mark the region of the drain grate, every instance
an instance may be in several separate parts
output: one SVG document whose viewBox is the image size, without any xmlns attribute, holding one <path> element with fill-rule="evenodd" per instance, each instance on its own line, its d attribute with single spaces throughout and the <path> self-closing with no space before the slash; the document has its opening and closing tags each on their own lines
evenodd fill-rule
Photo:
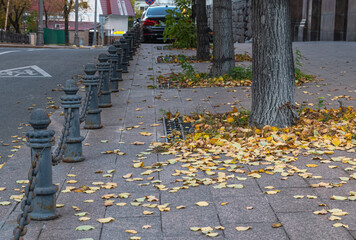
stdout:
<svg viewBox="0 0 356 240">
<path fill-rule="evenodd" d="M 172 50 L 172 47 L 170 46 L 157 46 L 157 48 L 156 46 L 157 50 Z"/>
<path fill-rule="evenodd" d="M 184 123 L 181 116 L 177 118 L 173 119 L 168 119 L 164 118 L 163 120 L 165 132 L 166 140 L 168 142 L 173 142 L 181 140 L 184 140 L 186 135 L 187 134 L 192 132 L 192 124 L 190 123 Z"/>
</svg>

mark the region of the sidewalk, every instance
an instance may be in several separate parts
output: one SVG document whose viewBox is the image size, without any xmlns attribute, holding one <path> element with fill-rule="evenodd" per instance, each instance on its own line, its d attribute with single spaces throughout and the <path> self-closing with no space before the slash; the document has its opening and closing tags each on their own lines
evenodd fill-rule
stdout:
<svg viewBox="0 0 356 240">
<path fill-rule="evenodd" d="M 53 168 L 53 182 L 59 185 L 57 204 L 64 204 L 58 211 L 60 216 L 57 220 L 30 223 L 25 239 L 64 239 L 91 239 L 98 240 L 125 239 L 160 240 L 238 239 L 247 240 L 271 239 L 276 240 L 288 239 L 347 240 L 356 239 L 356 205 L 354 201 L 338 201 L 329 199 L 332 195 L 348 196 L 350 191 L 356 191 L 355 178 L 340 187 L 328 188 L 313 188 L 309 185 L 319 183 L 340 183 L 340 177 L 348 177 L 356 172 L 343 170 L 347 167 L 355 169 L 352 165 L 339 162 L 332 162 L 307 170 L 320 178 L 303 178 L 295 174 L 282 181 L 280 174 L 261 174 L 260 179 L 225 171 L 226 175 L 235 174 L 228 184 L 243 184 L 244 188 L 214 188 L 210 185 L 195 186 L 194 182 L 209 177 L 200 171 L 192 174 L 191 185 L 182 185 L 186 175 L 177 176 L 177 170 L 186 171 L 183 163 L 173 163 L 178 156 L 152 152 L 149 148 L 151 142 L 164 142 L 164 129 L 160 120 L 163 116 L 162 110 L 174 112 L 179 111 L 181 115 L 204 110 L 215 112 L 231 111 L 232 105 L 251 109 L 250 87 L 230 88 L 163 89 L 148 89 L 146 85 L 152 85 L 150 78 L 174 71 L 180 71 L 180 67 L 175 64 L 158 64 L 155 60 L 160 55 L 183 53 L 194 55 L 194 51 L 157 50 L 156 44 L 143 44 L 129 66 L 129 73 L 123 75 L 124 82 L 120 82 L 120 92 L 112 94 L 113 107 L 103 109 L 101 117 L 104 128 L 97 130 L 82 130 L 81 134 L 85 137 L 83 150 L 86 160 L 75 164 L 62 163 Z M 326 80 L 316 83 L 311 83 L 297 88 L 297 102 L 319 103 L 317 97 L 323 96 L 328 107 L 339 107 L 337 100 L 342 100 L 345 106 L 356 106 L 356 66 L 356 43 L 316 43 L 294 43 L 307 59 L 304 63 L 303 70 Z M 9 200 L 11 195 L 19 195 L 23 185 L 15 182 L 27 178 L 30 161 L 30 149 L 24 146 L 0 169 L 0 187 L 7 187 L 0 194 L 0 201 L 12 201 L 10 205 L 0 206 L 0 239 L 11 239 L 17 216 L 20 212 L 20 206 L 15 200 Z M 330 214 L 318 215 L 312 213 L 324 209 L 340 209 L 347 213 L 340 222 L 350 228 L 333 227 L 334 221 L 327 220 Z M 57 137 L 62 127 L 63 118 L 58 111 L 52 117 L 52 122 L 49 128 L 55 130 Z M 298 160 L 290 164 L 304 170 L 307 164 L 315 164 L 311 156 L 299 155 Z M 321 155 L 328 160 L 332 157 L 347 157 L 356 162 L 356 153 L 338 150 L 332 155 Z M 167 164 L 161 168 L 143 169 L 132 166 L 141 161 L 147 166 L 157 163 Z M 237 53 L 251 52 L 251 44 L 237 44 Z M 266 167 L 246 164 L 239 169 L 251 172 Z M 76 227 L 88 224 L 96 229 L 86 231 L 75 231 Z M 265 193 L 267 185 L 279 190 L 279 194 L 269 195 Z M 88 221 L 79 221 L 75 214 L 87 212 Z M 97 218 L 115 218 L 111 223 L 98 223 Z M 196 68 L 206 71 L 208 63 L 196 63 Z M 217 235 L 206 236 L 199 228 L 209 232 L 211 227 Z M 111 189 L 102 188 L 109 182 L 115 183 Z M 237 231 L 235 227 L 252 227 L 245 231 Z M 296 195 L 317 197 L 297 199 Z M 209 206 L 197 206 L 198 202 L 206 202 Z M 153 133 L 149 136 L 142 136 L 140 132 Z M 119 149 L 118 154 L 105 152 Z M 133 142 L 143 142 L 143 145 L 134 145 Z M 68 183 L 69 179 L 78 181 L 73 183 Z M 87 194 L 88 187 L 94 187 Z M 222 156 L 222 160 L 229 159 Z M 332 165 L 337 169 L 327 166 Z"/>
</svg>

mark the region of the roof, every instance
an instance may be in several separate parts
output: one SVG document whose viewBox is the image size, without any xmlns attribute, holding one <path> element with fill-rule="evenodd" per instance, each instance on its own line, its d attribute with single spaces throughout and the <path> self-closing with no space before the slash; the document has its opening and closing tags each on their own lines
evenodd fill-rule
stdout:
<svg viewBox="0 0 356 240">
<path fill-rule="evenodd" d="M 135 16 L 135 14 L 131 3 L 130 0 L 100 0 L 101 5 L 103 13 L 103 15 L 112 15 L 131 16 Z"/>
</svg>

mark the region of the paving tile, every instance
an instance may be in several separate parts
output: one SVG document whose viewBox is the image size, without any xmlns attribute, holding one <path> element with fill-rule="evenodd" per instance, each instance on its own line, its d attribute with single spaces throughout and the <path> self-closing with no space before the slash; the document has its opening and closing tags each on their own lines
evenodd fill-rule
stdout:
<svg viewBox="0 0 356 240">
<path fill-rule="evenodd" d="M 178 211 L 166 212 L 162 212 L 162 227 L 163 233 L 165 237 L 177 237 L 182 236 L 195 237 L 199 237 L 201 233 L 191 231 L 189 227 L 197 227 L 220 226 L 219 218 L 214 208 L 210 207 L 204 207 L 203 211 L 200 206 L 193 209 L 183 209 Z"/>
<path fill-rule="evenodd" d="M 299 240 L 303 239 L 318 240 L 323 239 L 327 240 L 342 239 L 344 240 L 353 239 L 349 232 L 343 228 L 336 228 L 332 226 L 332 222 L 329 221 L 326 216 L 316 215 L 312 213 L 307 213 L 302 212 L 298 213 L 276 213 L 279 219 L 291 240 Z"/>
<path fill-rule="evenodd" d="M 215 201 L 220 221 L 223 226 L 227 224 L 236 223 L 251 223 L 276 222 L 277 220 L 275 214 L 264 196 L 240 196 L 236 195 L 235 197 L 217 197 L 213 200 Z M 253 210 L 249 210 L 245 207 L 253 207 Z M 226 205 L 221 205 L 221 203 L 225 203 L 229 203 Z"/>
<path fill-rule="evenodd" d="M 265 195 L 272 207 L 275 212 L 310 212 L 315 211 L 320 209 L 319 204 L 325 203 L 320 198 L 314 199 L 308 199 L 306 195 L 309 195 L 318 197 L 314 189 L 308 188 L 275 188 L 281 191 L 277 194 L 273 195 Z M 304 198 L 298 199 L 293 197 L 298 195 Z"/>
<path fill-rule="evenodd" d="M 258 184 L 261 188 L 263 188 L 267 186 L 273 186 L 277 188 L 288 187 L 299 187 L 297 188 L 304 187 L 309 187 L 309 184 L 301 177 L 296 175 L 292 176 L 288 176 L 287 180 L 279 174 L 277 173 L 273 175 L 265 175 L 263 174 L 261 178 L 256 180 Z"/>
<path fill-rule="evenodd" d="M 161 220 L 159 216 L 156 217 L 146 216 L 144 217 L 135 217 L 117 218 L 116 221 L 107 224 L 103 224 L 103 229 L 101 235 L 101 239 L 105 240 L 108 239 L 128 239 L 133 236 L 138 236 L 144 239 L 148 239 L 152 240 L 157 239 L 162 239 L 161 224 Z M 138 232 L 134 234 L 124 232 L 127 230 L 134 230 Z M 151 227 L 144 229 L 142 227 L 150 224 Z"/>
<path fill-rule="evenodd" d="M 276 222 L 268 222 L 264 223 L 259 223 L 237 224 L 228 224 L 224 225 L 225 229 L 224 230 L 225 235 L 225 239 L 231 240 L 240 239 L 257 240 L 261 239 L 280 240 L 289 240 L 288 236 L 283 228 L 284 227 L 276 228 L 272 228 L 272 225 Z M 251 228 L 250 230 L 244 231 L 238 231 L 237 232 L 236 227 L 247 227 L 250 226 Z"/>
</svg>

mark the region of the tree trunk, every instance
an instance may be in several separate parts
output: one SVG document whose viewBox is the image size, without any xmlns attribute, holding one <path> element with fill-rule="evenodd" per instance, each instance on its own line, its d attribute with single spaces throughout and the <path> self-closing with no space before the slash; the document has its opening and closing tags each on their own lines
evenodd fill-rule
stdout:
<svg viewBox="0 0 356 240">
<path fill-rule="evenodd" d="M 213 27 L 214 37 L 213 44 L 214 42 L 213 55 L 213 65 L 210 73 L 214 76 L 219 76 L 227 73 L 233 69 L 235 65 L 234 56 L 233 34 L 232 31 L 232 4 L 231 0 L 213 0 Z"/>
<path fill-rule="evenodd" d="M 292 45 L 290 6 L 290 1 L 280 0 L 269 1 L 261 0 L 253 0 L 252 3 L 253 55 L 252 72 L 252 107 L 250 119 L 250 125 L 258 128 L 262 128 L 267 125 L 279 127 L 291 126 L 297 120 L 298 116 L 295 110 L 295 84 L 294 67 Z"/>
<path fill-rule="evenodd" d="M 16 15 L 13 15 L 11 12 L 8 17 L 8 19 L 10 23 L 13 27 L 16 33 L 20 33 L 21 31 L 20 32 L 20 27 L 19 20 L 18 20 Z M 13 18 L 14 16 L 14 20 Z"/>
<path fill-rule="evenodd" d="M 45 8 L 45 25 L 48 30 L 48 13 Z"/>
<path fill-rule="evenodd" d="M 68 45 L 69 45 L 69 27 L 68 29 L 69 21 L 69 11 L 67 10 L 67 6 L 64 7 L 63 15 L 65 22 L 65 30 L 64 28 L 65 34 L 65 44 Z"/>
<path fill-rule="evenodd" d="M 197 27 L 197 54 L 196 56 L 198 60 L 202 60 L 205 61 L 209 60 L 210 56 L 209 41 L 209 34 L 207 22 L 206 5 L 206 0 L 197 0 L 196 7 Z"/>
</svg>

